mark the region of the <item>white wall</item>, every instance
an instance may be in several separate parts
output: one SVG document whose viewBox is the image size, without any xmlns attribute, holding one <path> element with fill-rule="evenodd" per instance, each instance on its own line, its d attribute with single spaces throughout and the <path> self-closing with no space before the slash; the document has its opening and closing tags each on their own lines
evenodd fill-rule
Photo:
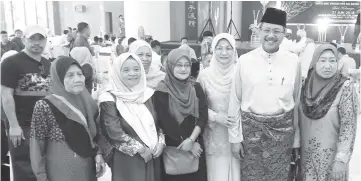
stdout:
<svg viewBox="0 0 361 181">
<path fill-rule="evenodd" d="M 145 35 L 152 35 L 156 40 L 163 41 L 170 41 L 170 2 L 168 1 L 124 1 L 124 11 L 125 25 L 126 29 L 125 29 L 127 37 L 133 37 L 138 38 L 138 27 L 143 26 L 145 30 Z"/>
<path fill-rule="evenodd" d="M 91 29 L 91 37 L 99 35 L 100 30 L 104 31 L 105 27 L 105 19 L 104 6 L 103 2 L 95 1 L 59 1 L 59 6 L 61 26 L 62 30 L 67 28 L 68 27 L 76 28 L 78 23 L 80 22 L 84 22 L 88 23 Z M 75 6 L 77 5 L 83 5 L 86 7 L 86 11 L 82 13 L 78 12 L 75 11 Z"/>
<path fill-rule="evenodd" d="M 119 26 L 119 15 L 124 15 L 124 2 L 122 1 L 104 1 L 104 11 L 106 12 L 110 12 L 112 13 L 112 17 L 113 35 L 114 33 L 117 37 L 118 36 L 120 35 Z M 108 33 L 110 32 L 105 32 Z"/>
</svg>

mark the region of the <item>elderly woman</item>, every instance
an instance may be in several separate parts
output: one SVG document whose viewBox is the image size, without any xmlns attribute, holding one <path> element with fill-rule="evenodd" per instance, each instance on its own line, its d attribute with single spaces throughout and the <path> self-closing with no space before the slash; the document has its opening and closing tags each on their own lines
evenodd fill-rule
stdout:
<svg viewBox="0 0 361 181">
<path fill-rule="evenodd" d="M 70 57 L 60 57 L 51 64 L 51 80 L 50 95 L 36 102 L 33 113 L 31 122 L 30 145 L 30 156 L 32 169 L 38 181 L 94 181 L 104 173 L 105 169 L 103 158 L 97 146 L 96 142 L 97 131 L 95 121 L 97 114 L 97 106 L 84 86 L 85 78 L 78 62 Z"/>
<path fill-rule="evenodd" d="M 129 52 L 132 53 L 136 54 L 140 59 L 144 67 L 145 72 L 146 74 L 146 78 L 147 86 L 152 89 L 154 90 L 159 82 L 164 79 L 165 75 L 165 73 L 160 70 L 155 69 L 151 66 L 152 60 L 152 51 L 151 47 L 148 43 L 143 40 L 136 40 L 131 44 L 129 48 Z"/>
<path fill-rule="evenodd" d="M 85 79 L 85 85 L 90 94 L 91 93 L 93 86 L 93 76 L 95 76 L 95 67 L 93 63 L 93 58 L 88 48 L 84 47 L 75 47 L 71 50 L 70 55 L 71 57 L 78 61 L 78 62 L 81 66 L 84 73 Z"/>
<path fill-rule="evenodd" d="M 100 106 L 100 123 L 103 130 L 102 132 L 110 143 L 113 150 L 113 155 L 111 159 L 112 175 L 112 181 L 160 181 L 160 162 L 159 157 L 162 153 L 163 149 L 165 145 L 164 140 L 164 136 L 157 125 L 152 98 L 154 90 L 146 86 L 146 75 L 140 59 L 134 54 L 124 53 L 116 59 L 110 72 L 110 77 L 109 84 L 99 98 Z"/>
<path fill-rule="evenodd" d="M 322 181 L 331 180 L 340 181 L 347 180 L 348 174 L 348 166 L 353 150 L 355 134 L 356 134 L 356 113 L 355 106 L 357 100 L 354 99 L 352 85 L 350 80 L 342 75 L 338 70 L 337 48 L 329 44 L 319 46 L 315 51 L 310 67 L 307 78 L 302 89 L 299 110 L 300 116 L 301 146 L 301 156 L 302 176 L 304 181 Z"/>
<path fill-rule="evenodd" d="M 167 146 L 164 151 L 163 156 L 163 180 L 168 181 L 207 181 L 207 176 L 203 139 L 201 135 L 207 123 L 208 117 L 208 112 L 207 101 L 202 88 L 199 83 L 195 83 L 190 80 L 191 66 L 191 61 L 188 50 L 178 48 L 169 52 L 165 79 L 159 83 L 154 96 L 154 103 L 159 124 L 165 134 L 165 141 Z"/>
<path fill-rule="evenodd" d="M 221 33 L 214 38 L 212 44 L 213 56 L 209 67 L 201 71 L 197 80 L 203 88 L 208 102 L 208 117 L 209 119 L 208 124 L 205 130 L 204 136 L 208 178 L 209 181 L 240 181 L 240 164 L 239 155 L 232 155 L 231 147 L 231 143 L 229 142 L 228 127 L 230 123 L 228 120 L 227 114 L 233 77 L 234 77 L 235 69 L 234 63 L 237 59 L 235 41 L 234 37 L 227 33 Z"/>
</svg>

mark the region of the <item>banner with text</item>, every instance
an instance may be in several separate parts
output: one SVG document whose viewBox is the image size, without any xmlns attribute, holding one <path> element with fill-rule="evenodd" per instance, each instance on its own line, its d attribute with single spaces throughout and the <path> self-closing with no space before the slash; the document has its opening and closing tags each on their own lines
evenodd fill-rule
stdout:
<svg viewBox="0 0 361 181">
<path fill-rule="evenodd" d="M 198 16 L 198 2 L 196 1 L 185 1 L 185 23 L 186 31 L 185 29 L 186 37 L 190 40 L 197 40 L 198 38 Z"/>
<path fill-rule="evenodd" d="M 282 4 L 282 8 L 286 11 L 288 15 L 287 20 L 288 23 L 302 23 L 317 24 L 320 20 L 324 19 L 328 19 L 331 24 L 353 24 L 356 22 L 357 12 L 360 8 L 360 1 L 283 1 Z"/>
</svg>

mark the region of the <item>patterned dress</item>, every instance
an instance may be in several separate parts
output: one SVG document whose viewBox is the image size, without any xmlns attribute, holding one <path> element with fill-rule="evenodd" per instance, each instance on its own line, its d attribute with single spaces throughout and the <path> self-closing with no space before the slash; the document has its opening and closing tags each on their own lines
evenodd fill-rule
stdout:
<svg viewBox="0 0 361 181">
<path fill-rule="evenodd" d="M 51 108 L 48 103 L 43 100 L 39 100 L 35 106 L 31 124 L 30 141 L 30 153 L 32 169 L 37 178 L 37 181 L 96 181 L 96 175 L 94 158 L 83 158 L 70 149 L 68 145 L 65 141 L 65 137 L 56 121 L 53 111 L 59 111 L 59 110 Z"/>
<path fill-rule="evenodd" d="M 208 114 L 209 120 L 203 135 L 205 147 L 207 165 L 208 181 L 240 181 L 240 161 L 232 156 L 231 148 L 231 144 L 229 141 L 228 129 L 227 127 L 216 122 L 213 118 L 219 113 L 223 113 L 227 115 L 228 108 L 230 96 L 229 94 L 230 90 L 225 92 L 218 91 L 207 78 L 207 74 L 212 72 L 202 72 L 199 76 L 198 81 L 202 86 L 206 96 L 208 105 Z"/>
<path fill-rule="evenodd" d="M 300 115 L 301 146 L 301 165 L 303 181 L 324 181 L 328 180 L 329 172 L 332 171 L 333 162 L 336 160 L 348 164 L 353 150 L 354 139 L 356 132 L 356 113 L 354 109 L 354 101 L 350 81 L 346 81 L 337 95 L 328 112 L 325 116 L 317 120 L 310 119 L 304 115 L 302 107 L 301 105 L 299 109 Z"/>
</svg>

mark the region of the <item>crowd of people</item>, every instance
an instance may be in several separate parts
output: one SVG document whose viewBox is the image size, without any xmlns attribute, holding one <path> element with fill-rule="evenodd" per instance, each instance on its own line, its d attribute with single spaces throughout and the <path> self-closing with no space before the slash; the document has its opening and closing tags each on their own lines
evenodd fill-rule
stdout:
<svg viewBox="0 0 361 181">
<path fill-rule="evenodd" d="M 12 163 L 14 181 L 94 181 L 101 177 L 109 166 L 112 173 L 112 181 L 275 181 L 345 181 L 349 179 L 349 172 L 357 173 L 360 180 L 360 158 L 354 157 L 353 150 L 361 136 L 356 126 L 360 116 L 360 69 L 356 69 L 355 61 L 347 55 L 345 48 L 326 43 L 318 46 L 302 32 L 297 33 L 300 37 L 297 44 L 288 39 L 291 32 L 286 29 L 286 12 L 273 8 L 267 8 L 259 26 L 261 47 L 238 57 L 235 38 L 226 32 L 215 35 L 206 31 L 201 42 L 200 58 L 189 45 L 186 37 L 182 38 L 180 47 L 165 53 L 161 51 L 161 43 L 156 40 L 147 40 L 143 37 L 134 38 L 116 37 L 106 35 L 89 40 L 91 34 L 89 25 L 84 22 L 79 23 L 76 30 L 69 28 L 49 45 L 48 33 L 43 27 L 36 25 L 29 26 L 23 31 L 17 29 L 15 38 L 9 41 L 6 31 L 1 31 L 2 143 L 2 163 L 6 155 L 8 144 Z M 51 48 L 55 43 L 70 50 L 57 54 L 51 53 Z M 100 48 L 110 49 L 110 54 L 106 60 L 98 58 L 104 54 Z M 107 64 L 107 71 L 100 73 L 97 64 Z M 44 56 L 48 46 L 50 57 Z M 100 79 L 97 74 L 105 74 Z"/>
</svg>

